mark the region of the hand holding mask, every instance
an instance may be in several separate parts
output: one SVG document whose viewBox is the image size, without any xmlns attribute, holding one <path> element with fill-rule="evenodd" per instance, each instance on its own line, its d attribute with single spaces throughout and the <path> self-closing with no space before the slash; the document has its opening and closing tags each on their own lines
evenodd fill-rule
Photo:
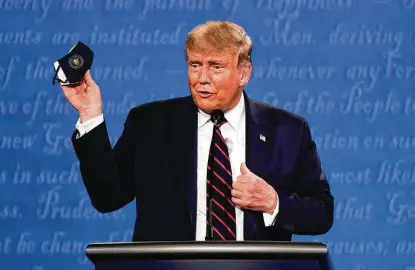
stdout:
<svg viewBox="0 0 415 270">
<path fill-rule="evenodd" d="M 92 77 L 90 70 L 93 58 L 93 53 L 86 45 L 79 41 L 70 51 L 69 53 L 54 63 L 55 71 L 55 75 L 53 81 L 54 85 L 56 81 L 60 82 L 61 87 L 64 94 L 67 99 L 75 109 L 79 112 L 80 120 L 82 123 L 87 121 L 102 114 L 102 102 L 101 93 L 99 87 L 95 82 Z"/>
</svg>

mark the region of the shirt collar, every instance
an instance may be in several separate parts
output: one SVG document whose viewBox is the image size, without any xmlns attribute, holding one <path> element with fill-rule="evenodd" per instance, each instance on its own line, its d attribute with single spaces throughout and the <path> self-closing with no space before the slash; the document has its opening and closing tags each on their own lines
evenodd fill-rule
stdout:
<svg viewBox="0 0 415 270">
<path fill-rule="evenodd" d="M 234 130 L 238 130 L 238 128 L 242 120 L 243 113 L 245 108 L 244 95 L 242 94 L 240 99 L 237 105 L 233 108 L 225 113 L 225 117 L 230 125 Z M 198 128 L 200 128 L 205 125 L 209 120 L 210 122 L 210 115 L 206 113 L 199 109 L 198 110 Z"/>
</svg>

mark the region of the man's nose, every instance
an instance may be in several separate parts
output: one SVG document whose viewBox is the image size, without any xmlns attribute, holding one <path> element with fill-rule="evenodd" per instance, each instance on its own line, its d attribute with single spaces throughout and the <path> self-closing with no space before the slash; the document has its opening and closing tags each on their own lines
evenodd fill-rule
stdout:
<svg viewBox="0 0 415 270">
<path fill-rule="evenodd" d="M 204 83 L 202 84 L 208 83 L 210 82 L 209 77 L 208 71 L 206 67 L 202 67 L 199 79 L 199 83 Z"/>
</svg>

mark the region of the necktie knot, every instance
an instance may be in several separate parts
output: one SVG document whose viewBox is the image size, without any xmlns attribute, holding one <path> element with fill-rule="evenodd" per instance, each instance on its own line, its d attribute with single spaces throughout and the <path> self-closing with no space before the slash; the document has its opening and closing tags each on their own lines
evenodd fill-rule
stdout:
<svg viewBox="0 0 415 270">
<path fill-rule="evenodd" d="M 223 124 L 227 122 L 226 118 L 224 116 L 224 112 L 221 110 L 213 110 L 211 114 L 211 120 L 215 125 L 215 126 L 219 127 Z"/>
</svg>

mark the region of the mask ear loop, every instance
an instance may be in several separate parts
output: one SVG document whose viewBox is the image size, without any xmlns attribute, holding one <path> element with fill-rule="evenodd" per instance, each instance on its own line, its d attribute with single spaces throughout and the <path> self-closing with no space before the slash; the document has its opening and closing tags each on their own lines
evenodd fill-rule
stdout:
<svg viewBox="0 0 415 270">
<path fill-rule="evenodd" d="M 56 81 L 57 81 L 61 83 L 66 83 L 70 80 L 66 79 L 67 80 L 63 81 L 57 76 L 58 72 L 61 68 L 61 66 L 59 65 L 55 72 L 52 83 L 54 86 Z M 70 83 L 66 86 L 72 87 L 75 87 L 81 84 L 82 80 L 80 82 L 74 83 Z"/>
<path fill-rule="evenodd" d="M 53 77 L 52 84 L 55 84 L 56 81 L 60 82 L 64 83 L 63 82 L 62 80 L 58 78 L 58 72 L 61 68 L 61 66 L 59 65 L 55 72 L 55 75 Z"/>
<path fill-rule="evenodd" d="M 60 80 L 57 75 L 59 70 L 61 69 L 61 66 L 59 65 L 55 72 L 52 83 L 53 83 L 54 86 L 56 81 L 63 83 L 67 82 L 69 80 L 64 81 Z"/>
</svg>

